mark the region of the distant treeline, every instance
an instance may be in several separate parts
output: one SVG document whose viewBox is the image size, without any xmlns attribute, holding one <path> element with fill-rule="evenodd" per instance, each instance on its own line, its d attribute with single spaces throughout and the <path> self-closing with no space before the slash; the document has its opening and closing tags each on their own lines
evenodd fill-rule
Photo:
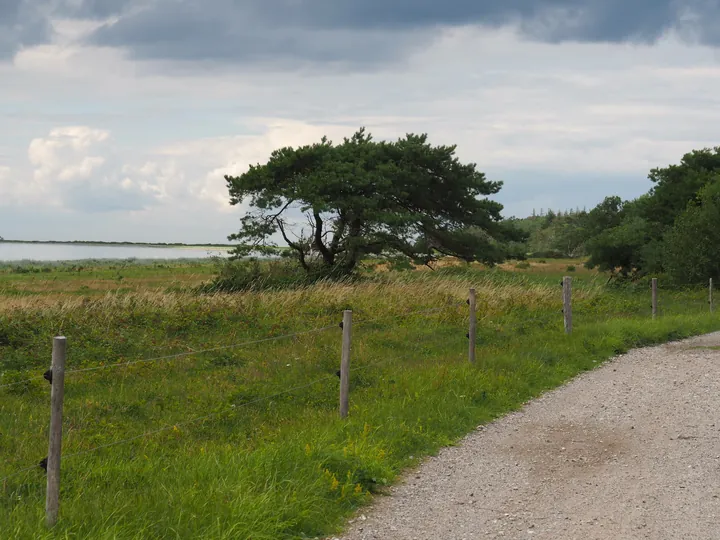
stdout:
<svg viewBox="0 0 720 540">
<path fill-rule="evenodd" d="M 684 155 L 679 164 L 652 169 L 647 177 L 654 184 L 647 193 L 633 200 L 623 200 L 618 196 L 609 196 L 590 211 L 548 212 L 544 215 L 508 220 L 526 233 L 528 239 L 522 248 L 533 257 L 587 257 L 586 265 L 627 278 L 666 275 L 678 284 L 707 284 L 709 277 L 720 281 L 720 165 L 720 147 L 692 151 Z"/>
</svg>

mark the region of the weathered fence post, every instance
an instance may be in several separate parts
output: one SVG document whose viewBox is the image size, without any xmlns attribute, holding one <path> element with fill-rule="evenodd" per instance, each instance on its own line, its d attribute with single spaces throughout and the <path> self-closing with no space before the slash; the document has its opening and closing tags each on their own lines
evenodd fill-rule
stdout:
<svg viewBox="0 0 720 540">
<path fill-rule="evenodd" d="M 477 329 L 476 306 L 476 289 L 470 289 L 468 302 L 469 306 L 469 331 L 468 335 L 469 343 L 468 356 L 470 363 L 474 363 L 476 360 L 476 341 Z"/>
<path fill-rule="evenodd" d="M 565 276 L 562 281 L 563 289 L 563 304 L 564 324 L 565 332 L 568 334 L 572 333 L 572 277 Z"/>
<path fill-rule="evenodd" d="M 345 310 L 343 316 L 342 330 L 343 328 L 341 367 L 340 372 L 340 414 L 341 418 L 347 418 L 349 409 L 349 376 L 350 364 L 351 342 L 352 314 L 352 310 Z"/>
<path fill-rule="evenodd" d="M 658 278 L 652 278 L 652 283 L 651 287 L 652 291 L 652 317 L 654 320 L 657 316 L 658 298 L 657 292 Z"/>
<path fill-rule="evenodd" d="M 58 520 L 60 477 L 63 404 L 64 394 L 64 383 L 66 352 L 66 337 L 55 337 L 53 341 L 51 373 L 51 411 L 47 468 L 46 515 L 46 522 L 49 527 L 54 526 Z"/>
<path fill-rule="evenodd" d="M 709 278 L 709 303 L 710 313 L 714 313 L 713 296 L 713 278 Z"/>
</svg>

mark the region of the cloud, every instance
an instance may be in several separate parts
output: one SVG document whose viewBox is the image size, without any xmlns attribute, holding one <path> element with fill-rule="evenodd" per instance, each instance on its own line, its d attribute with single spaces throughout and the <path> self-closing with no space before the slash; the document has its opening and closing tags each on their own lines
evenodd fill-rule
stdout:
<svg viewBox="0 0 720 540">
<path fill-rule="evenodd" d="M 185 240 L 212 234 L 216 242 L 235 230 L 243 208 L 229 206 L 224 174 L 241 174 L 250 163 L 263 162 L 277 147 L 315 142 L 325 133 L 335 142 L 365 124 L 377 139 L 399 137 L 408 132 L 428 132 L 432 144 L 457 144 L 460 159 L 473 162 L 493 180 L 507 181 L 497 198 L 506 205 L 506 215 L 520 215 L 542 207 L 592 206 L 609 193 L 631 198 L 648 190 L 647 170 L 676 161 L 689 149 L 718 144 L 715 127 L 720 120 L 718 52 L 710 47 L 689 45 L 673 34 L 653 45 L 535 42 L 519 38 L 515 28 L 492 29 L 469 25 L 443 29 L 429 47 L 408 57 L 401 68 L 349 73 L 320 69 L 311 76 L 290 70 L 259 72 L 244 65 L 218 70 L 187 64 L 181 75 L 159 62 L 139 62 L 115 48 L 87 47 L 77 43 L 106 23 L 83 13 L 84 19 L 53 19 L 54 44 L 23 49 L 10 64 L 0 65 L 0 165 L 7 166 L 0 184 L 0 219 L 14 208 L 24 208 L 26 225 L 41 205 L 57 204 L 51 211 L 75 218 L 75 237 L 100 234 L 96 223 L 116 223 L 118 230 L 102 229 L 108 237 Z M 386 28 L 369 25 L 348 31 L 392 34 Z M 416 23 L 399 31 L 423 35 L 424 29 Z M 287 22 L 301 29 L 310 28 L 303 20 Z M 134 6 L 126 6 L 120 14 L 130 13 Z"/>
<path fill-rule="evenodd" d="M 12 193 L 12 189 L 10 183 L 11 171 L 10 167 L 6 166 L 0 166 L 0 206 L 3 202 L 8 202 Z"/>
<path fill-rule="evenodd" d="M 34 178 L 40 185 L 49 184 L 54 181 L 70 181 L 87 179 L 92 175 L 93 171 L 105 163 L 105 159 L 101 156 L 85 155 L 100 143 L 105 141 L 110 137 L 107 131 L 78 126 L 55 129 L 51 131 L 48 137 L 32 139 L 28 149 L 28 157 L 30 162 L 34 167 Z"/>
<path fill-rule="evenodd" d="M 140 159 L 127 154 L 119 155 L 108 130 L 84 126 L 70 126 L 54 128 L 46 136 L 33 138 L 27 149 L 29 170 L 0 168 L 0 205 L 15 203 L 26 205 L 53 206 L 79 212 L 94 214 L 121 211 L 142 211 L 172 206 L 177 211 L 236 214 L 242 210 L 230 206 L 225 176 L 243 174 L 251 164 L 266 161 L 273 150 L 283 146 L 295 146 L 316 141 L 326 134 L 339 138 L 350 134 L 351 128 L 344 126 L 313 125 L 291 120 L 257 118 L 248 122 L 258 135 L 242 135 L 181 141 L 148 149 Z"/>
<path fill-rule="evenodd" d="M 241 174 L 248 170 L 250 165 L 267 161 L 273 150 L 286 146 L 296 146 L 317 142 L 324 135 L 337 140 L 350 135 L 357 126 L 318 124 L 313 125 L 305 122 L 276 118 L 254 118 L 246 120 L 245 129 L 253 131 L 254 135 L 241 135 L 226 137 L 217 137 L 179 142 L 159 147 L 153 151 L 156 160 L 164 160 L 167 165 L 185 172 L 184 184 L 188 197 L 209 203 L 218 211 L 238 214 L 240 209 L 229 205 L 229 196 L 224 175 L 232 176 Z M 146 165 L 155 168 L 155 163 Z"/>
<path fill-rule="evenodd" d="M 720 45 L 720 0 L 508 0 L 364 0 L 211 0 L 4 0 L 0 5 L 0 57 L 10 58 L 23 47 L 49 43 L 58 33 L 57 20 L 92 24 L 81 38 L 85 44 L 124 50 L 134 59 L 224 64 L 255 64 L 287 69 L 315 65 L 349 67 L 353 69 L 375 68 L 405 59 L 413 52 L 426 49 L 441 36 L 443 29 L 471 26 L 487 28 L 513 27 L 526 39 L 554 43 L 567 41 L 652 43 L 672 31 L 689 41 L 715 46 Z"/>
<path fill-rule="evenodd" d="M 110 131 L 84 126 L 69 126 L 52 129 L 47 136 L 35 138 L 30 142 L 27 153 L 29 163 L 32 168 L 32 176 L 23 182 L 19 180 L 15 182 L 15 197 L 27 204 L 50 205 L 78 211 L 93 213 L 123 210 L 127 211 L 140 210 L 156 205 L 165 195 L 162 177 L 144 178 L 140 173 L 135 177 L 123 173 L 130 172 L 119 160 L 110 144 Z"/>
<path fill-rule="evenodd" d="M 720 45 L 720 13 L 717 0 L 542 0 L 449 0 L 442 2 L 435 0 L 258 0 L 240 3 L 224 0 L 209 3 L 202 0 L 154 0 L 141 9 L 126 14 L 94 31 L 89 41 L 95 45 L 124 48 L 136 59 L 232 62 L 279 62 L 286 66 L 306 62 L 358 65 L 390 62 L 404 57 L 411 51 L 427 47 L 440 35 L 439 28 L 472 26 L 497 27 L 512 26 L 528 39 L 550 42 L 572 41 L 589 42 L 654 42 L 671 30 L 678 31 L 687 39 L 711 45 Z"/>
<path fill-rule="evenodd" d="M 0 60 L 12 58 L 20 48 L 47 42 L 51 36 L 49 20 L 38 7 L 38 3 L 34 0 L 1 0 L 0 5 Z"/>
</svg>

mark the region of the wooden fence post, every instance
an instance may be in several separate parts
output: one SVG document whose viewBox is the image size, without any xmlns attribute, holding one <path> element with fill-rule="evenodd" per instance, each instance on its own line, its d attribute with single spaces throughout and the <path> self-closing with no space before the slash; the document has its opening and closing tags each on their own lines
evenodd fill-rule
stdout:
<svg viewBox="0 0 720 540">
<path fill-rule="evenodd" d="M 469 297 L 468 301 L 469 307 L 469 331 L 468 335 L 469 343 L 468 356 L 470 363 L 474 363 L 476 360 L 476 341 L 477 329 L 476 306 L 476 291 L 474 288 L 469 290 Z"/>
<path fill-rule="evenodd" d="M 566 334 L 572 333 L 572 278 L 567 276 L 563 277 L 563 303 L 564 325 Z"/>
<path fill-rule="evenodd" d="M 349 379 L 351 344 L 352 310 L 345 310 L 343 316 L 343 324 L 342 351 L 340 375 L 340 414 L 341 418 L 347 418 L 349 409 Z"/>
<path fill-rule="evenodd" d="M 46 520 L 47 526 L 51 527 L 55 525 L 58 519 L 60 478 L 63 403 L 64 395 L 64 383 L 66 352 L 66 337 L 55 337 L 53 341 L 51 373 L 51 410 L 47 472 L 46 511 Z"/>
<path fill-rule="evenodd" d="M 713 296 L 713 278 L 709 278 L 709 303 L 710 313 L 714 313 Z"/>
<path fill-rule="evenodd" d="M 652 283 L 651 287 L 652 293 L 652 317 L 654 320 L 657 316 L 658 308 L 657 310 L 658 304 L 658 297 L 657 292 L 658 278 L 652 278 Z"/>
</svg>

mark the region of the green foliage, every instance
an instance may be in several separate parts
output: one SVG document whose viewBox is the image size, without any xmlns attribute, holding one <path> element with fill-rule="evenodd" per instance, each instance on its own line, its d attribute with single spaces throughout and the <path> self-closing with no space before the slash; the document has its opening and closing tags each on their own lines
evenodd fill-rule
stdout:
<svg viewBox="0 0 720 540">
<path fill-rule="evenodd" d="M 566 268 L 567 271 L 570 272 L 575 272 L 576 270 L 576 266 L 574 265 L 568 265 Z"/>
<path fill-rule="evenodd" d="M 562 259 L 567 258 L 567 255 L 560 251 L 554 250 L 548 250 L 546 251 L 538 251 L 530 253 L 530 258 L 537 258 L 558 259 Z"/>
<path fill-rule="evenodd" d="M 656 184 L 650 192 L 647 202 L 646 217 L 667 227 L 672 226 L 679 215 L 683 212 L 690 201 L 697 200 L 700 189 L 715 179 L 720 170 L 720 147 L 709 149 L 695 150 L 684 155 L 680 164 L 652 170 L 649 175 L 650 180 Z"/>
<path fill-rule="evenodd" d="M 474 164 L 462 164 L 455 156 L 455 146 L 432 146 L 427 141 L 427 136 L 410 134 L 395 142 L 376 142 L 361 129 L 338 146 L 323 138 L 320 143 L 296 148 L 287 147 L 274 151 L 266 164 L 253 166 L 244 175 L 226 178 L 233 206 L 248 201 L 253 210 L 241 219 L 242 229 L 229 237 L 244 244 L 234 250 L 237 257 L 252 253 L 278 254 L 278 246 L 273 239 L 278 234 L 291 249 L 302 267 L 310 274 L 321 270 L 324 274 L 343 275 L 353 272 L 362 259 L 387 253 L 400 254 L 423 265 L 443 255 L 454 255 L 466 261 L 481 261 L 491 265 L 506 258 L 505 242 L 523 240 L 522 233 L 500 220 L 501 205 L 487 198 L 500 190 L 502 183 L 488 181 Z"/>
<path fill-rule="evenodd" d="M 250 292 L 240 295 L 109 295 L 86 304 L 8 310 L 0 319 L 4 340 L 0 342 L 0 385 L 42 375 L 49 358 L 49 337 L 62 327 L 69 340 L 68 370 L 234 344 L 322 326 L 333 326 L 326 332 L 120 368 L 66 374 L 64 458 L 60 522 L 52 531 L 43 524 L 45 476 L 38 467 L 1 483 L 0 518 L 4 538 L 210 538 L 308 539 L 337 533 L 348 516 L 420 458 L 458 440 L 474 428 L 512 410 L 621 350 L 719 329 L 718 320 L 708 314 L 703 291 L 663 291 L 663 318 L 649 320 L 647 289 L 603 289 L 579 275 L 574 278 L 575 332 L 569 337 L 563 333 L 556 277 L 460 267 L 428 272 L 385 273 L 360 284 L 323 284 L 297 290 Z M 0 466 L 0 477 L 36 463 L 46 453 L 49 386 L 41 377 L 28 383 L 0 389 Z M 350 417 L 344 422 L 337 415 L 338 318 L 345 308 L 352 308 L 359 323 L 353 333 L 353 367 Z M 476 286 L 483 316 L 479 322 L 478 364 L 468 366 L 465 295 L 470 284 Z M 133 441 L 80 455 L 70 455 L 134 436 Z M 446 306 L 442 311 L 423 316 L 406 313 Z M 166 277 L 165 268 L 149 268 L 156 276 Z M 139 437 L 142 432 L 177 427 Z M 183 425 L 196 416 L 204 420 Z"/>
<path fill-rule="evenodd" d="M 514 260 L 523 261 L 527 259 L 527 244 L 523 242 L 511 241 L 513 242 L 508 242 L 505 246 L 505 252 L 508 259 Z"/>
<path fill-rule="evenodd" d="M 532 258 L 571 258 L 583 255 L 584 251 L 584 243 L 586 239 L 585 226 L 586 212 L 574 212 L 556 213 L 549 211 L 547 215 L 531 217 L 523 219 L 509 219 L 509 223 L 526 233 L 529 237 L 522 251 L 529 252 Z M 514 253 L 521 251 L 518 247 Z M 511 258 L 519 258 L 515 256 Z"/>
<path fill-rule="evenodd" d="M 649 177 L 655 184 L 649 192 L 635 200 L 622 202 L 619 197 L 609 197 L 589 213 L 585 221 L 586 251 L 589 256 L 588 265 L 636 279 L 649 273 L 667 273 L 679 283 L 697 283 L 706 281 L 714 273 L 713 234 L 703 223 L 712 219 L 713 203 L 702 211 L 700 201 L 704 187 L 717 181 L 720 171 L 720 147 L 712 149 L 695 150 L 683 156 L 680 164 L 651 170 Z"/>
<path fill-rule="evenodd" d="M 587 237 L 591 238 L 619 225 L 624 217 L 624 204 L 621 198 L 616 196 L 607 197 L 587 214 L 584 224 Z"/>
<path fill-rule="evenodd" d="M 642 249 L 650 240 L 650 227 L 646 220 L 636 217 L 623 221 L 618 225 L 604 231 L 588 241 L 588 250 L 590 257 L 585 265 L 590 268 L 598 267 L 602 271 L 609 271 L 613 272 L 617 270 L 626 277 L 642 268 Z"/>
<path fill-rule="evenodd" d="M 720 240 L 720 176 L 714 182 L 703 187 L 698 194 L 698 201 L 691 201 L 685 211 L 681 214 L 665 237 L 664 248 L 664 257 L 665 267 L 670 277 L 677 283 L 704 283 L 710 278 L 720 279 Z"/>
</svg>

